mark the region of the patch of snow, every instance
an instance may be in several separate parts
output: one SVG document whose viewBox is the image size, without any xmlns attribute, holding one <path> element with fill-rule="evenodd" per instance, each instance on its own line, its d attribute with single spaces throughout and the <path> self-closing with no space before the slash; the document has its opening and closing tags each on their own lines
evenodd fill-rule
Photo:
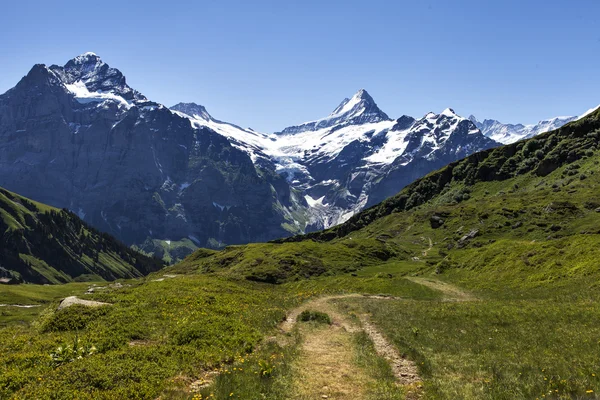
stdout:
<svg viewBox="0 0 600 400">
<path fill-rule="evenodd" d="M 65 84 L 65 86 L 69 92 L 73 94 L 75 98 L 79 103 L 84 104 L 95 102 L 101 103 L 107 101 L 112 101 L 116 102 L 120 105 L 128 109 L 132 107 L 133 103 L 129 102 L 122 97 L 111 93 L 106 93 L 101 91 L 95 92 L 90 92 L 84 82 L 78 81 L 72 84 Z"/>
<path fill-rule="evenodd" d="M 275 159 L 276 161 L 276 172 L 280 175 L 285 175 L 286 179 L 289 183 L 300 182 L 296 179 L 305 177 L 310 178 L 310 174 L 307 168 L 303 165 L 295 161 L 290 157 L 280 157 Z"/>
<path fill-rule="evenodd" d="M 294 164 L 301 160 L 305 160 L 308 154 L 310 158 L 326 157 L 328 159 L 333 159 L 342 151 L 344 147 L 354 141 L 365 142 L 369 141 L 371 136 L 377 135 L 392 128 L 395 124 L 395 121 L 383 121 L 379 122 L 344 126 L 338 129 L 325 128 L 314 131 L 306 131 L 293 134 L 279 135 L 276 142 L 272 143 L 264 152 L 277 159 L 278 163 L 285 168 L 290 164 Z"/>
<path fill-rule="evenodd" d="M 196 129 L 206 127 L 229 139 L 233 146 L 245 152 L 251 157 L 254 163 L 259 157 L 259 153 L 264 151 L 273 146 L 273 139 L 275 139 L 275 135 L 269 135 L 250 130 L 245 130 L 234 125 L 208 118 L 208 119 L 198 115 L 190 116 L 181 112 L 173 111 L 180 116 L 189 119 L 192 126 Z"/>
<path fill-rule="evenodd" d="M 323 196 L 315 200 L 309 195 L 305 195 L 304 197 L 308 205 L 311 207 L 325 206 L 326 204 L 323 203 L 325 196 Z"/>
<path fill-rule="evenodd" d="M 593 113 L 599 109 L 600 109 L 600 105 L 597 105 L 599 106 L 590 109 L 576 119 L 578 120 L 582 119 L 587 116 Z"/>
<path fill-rule="evenodd" d="M 354 107 L 360 103 L 361 99 L 360 95 L 360 91 L 355 94 L 352 98 L 341 103 L 326 119 L 338 118 L 351 111 Z"/>
<path fill-rule="evenodd" d="M 364 208 L 368 200 L 369 196 L 363 193 L 359 198 L 359 199 L 355 206 L 351 209 L 343 213 L 338 217 L 336 221 L 326 228 L 340 224 L 345 222 Z"/>
<path fill-rule="evenodd" d="M 320 182 L 320 185 L 338 185 L 339 183 L 339 181 L 335 179 L 331 179 L 329 180 L 325 180 Z"/>
<path fill-rule="evenodd" d="M 387 140 L 383 146 L 365 159 L 368 163 L 375 164 L 390 164 L 398 157 L 404 153 L 409 143 L 407 136 L 410 132 L 410 128 L 402 131 L 387 131 L 386 136 Z"/>
<path fill-rule="evenodd" d="M 446 109 L 442 111 L 441 115 L 442 115 L 453 118 L 458 117 L 454 110 L 450 108 L 446 108 Z"/>
<path fill-rule="evenodd" d="M 214 207 L 219 208 L 222 212 L 225 209 L 229 210 L 232 206 L 228 205 L 222 205 L 218 203 L 213 201 L 212 203 Z"/>
<path fill-rule="evenodd" d="M 168 190 L 172 188 L 173 184 L 173 182 L 169 176 L 168 175 L 166 179 L 163 183 L 161 187 L 162 190 Z M 161 171 L 162 173 L 162 170 Z"/>
</svg>

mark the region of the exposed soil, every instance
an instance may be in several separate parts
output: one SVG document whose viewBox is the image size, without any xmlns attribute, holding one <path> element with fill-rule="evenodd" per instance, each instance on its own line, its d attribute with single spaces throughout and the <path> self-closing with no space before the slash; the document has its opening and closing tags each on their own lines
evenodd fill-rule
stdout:
<svg viewBox="0 0 600 400">
<path fill-rule="evenodd" d="M 429 246 L 426 250 L 422 251 L 423 258 L 424 257 L 426 257 L 431 249 L 433 248 L 433 242 L 431 238 L 430 237 L 426 238 L 425 237 L 421 237 L 421 238 L 423 241 L 428 240 L 429 244 Z"/>
</svg>

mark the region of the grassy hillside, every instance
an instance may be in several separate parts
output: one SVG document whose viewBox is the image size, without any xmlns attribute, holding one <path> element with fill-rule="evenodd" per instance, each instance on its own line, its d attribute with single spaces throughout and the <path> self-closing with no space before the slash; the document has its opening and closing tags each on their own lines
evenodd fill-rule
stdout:
<svg viewBox="0 0 600 400">
<path fill-rule="evenodd" d="M 190 387 L 221 372 L 222 376 L 215 385 L 199 386 L 207 398 L 212 392 L 217 398 L 254 399 L 289 399 L 290 391 L 286 366 L 294 357 L 296 344 L 290 335 L 290 347 L 264 339 L 275 333 L 287 310 L 308 299 L 327 293 L 387 290 L 379 284 L 381 279 L 372 277 L 356 280 L 317 279 L 311 281 L 277 285 L 235 280 L 202 274 L 166 276 L 160 272 L 144 278 L 126 281 L 119 285 L 105 285 L 93 294 L 83 294 L 85 288 L 74 284 L 50 286 L 64 289 L 64 296 L 76 293 L 79 297 L 107 302 L 113 305 L 92 309 L 75 307 L 57 311 L 54 303 L 39 309 L 37 318 L 30 324 L 19 323 L 15 315 L 11 315 L 4 328 L 0 328 L 0 399 L 6 399 L 113 399 L 117 398 L 140 399 L 195 399 Z M 388 289 L 396 295 L 416 299 L 431 300 L 440 298 L 435 291 L 409 281 L 399 279 L 388 282 Z M 48 292 L 45 286 L 21 285 L 18 291 L 5 292 L 10 286 L 0 287 L 2 301 L 13 302 L 17 299 L 52 299 L 56 294 Z M 74 357 L 72 347 L 74 341 L 80 349 Z M 5 312 L 0 310 L 0 323 Z"/>
<path fill-rule="evenodd" d="M 63 283 L 75 280 L 113 280 L 119 278 L 130 278 L 142 276 L 162 268 L 163 264 L 160 260 L 145 256 L 128 248 L 109 235 L 101 233 L 87 225 L 72 213 L 66 210 L 58 210 L 27 199 L 0 188 L 0 277 L 8 278 L 14 282 Z"/>
</svg>

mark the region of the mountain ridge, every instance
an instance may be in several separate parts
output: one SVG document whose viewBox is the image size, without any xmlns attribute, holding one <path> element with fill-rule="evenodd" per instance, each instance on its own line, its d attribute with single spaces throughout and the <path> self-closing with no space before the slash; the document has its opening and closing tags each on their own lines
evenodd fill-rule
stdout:
<svg viewBox="0 0 600 400">
<path fill-rule="evenodd" d="M 199 110 L 203 106 L 189 105 L 188 114 L 193 123 L 210 127 L 228 137 L 234 146 L 247 152 L 255 163 L 266 160 L 272 163 L 276 172 L 286 176 L 291 187 L 301 192 L 308 207 L 308 219 L 304 229 L 317 230 L 341 223 L 367 205 L 382 200 L 413 180 L 461 156 L 474 151 L 499 145 L 495 142 L 482 136 L 466 118 L 460 117 L 449 107 L 439 114 L 431 112 L 417 120 L 406 115 L 394 121 L 380 110 L 366 90 L 361 89 L 350 98 L 343 101 L 328 117 L 310 122 L 273 134 L 263 134 L 242 129 L 234 125 L 189 114 Z M 183 106 L 176 106 L 176 111 L 185 112 Z"/>
<path fill-rule="evenodd" d="M 378 107 L 373 98 L 363 89 L 341 102 L 327 117 L 274 133 L 262 133 L 214 118 L 204 107 L 193 103 L 179 103 L 170 108 L 150 100 L 128 85 L 124 75 L 93 53 L 86 53 L 69 61 L 63 67 L 38 64 L 14 87 L 0 97 L 0 185 L 34 199 L 56 206 L 71 209 L 96 228 L 109 232 L 125 242 L 159 253 L 183 246 L 188 252 L 197 247 L 220 248 L 227 245 L 269 240 L 331 227 L 344 222 L 360 211 L 396 193 L 414 180 L 449 163 L 480 150 L 496 147 L 499 143 L 483 135 L 471 121 L 458 115 L 450 107 L 438 114 L 430 113 L 418 119 L 408 116 L 392 119 Z"/>
<path fill-rule="evenodd" d="M 0 97 L 0 183 L 9 189 L 54 206 L 69 208 L 98 228 L 116 235 L 128 244 L 142 244 L 148 237 L 175 241 L 189 237 L 196 245 L 219 247 L 221 243 L 238 243 L 286 235 L 288 231 L 281 225 L 288 221 L 289 190 L 277 182 L 281 179 L 271 173 L 259 173 L 248 156 L 232 146 L 227 139 L 210 129 L 193 127 L 187 119 L 158 103 L 150 101 L 128 86 L 121 73 L 94 56 L 88 55 L 80 62 L 71 60 L 63 67 L 49 67 L 37 65 L 14 87 Z M 259 221 L 269 223 L 266 231 Z M 292 223 L 288 229 L 295 230 Z"/>
<path fill-rule="evenodd" d="M 453 162 L 442 168 L 410 184 L 397 194 L 376 205 L 357 214 L 345 223 L 324 231 L 273 241 L 273 243 L 295 242 L 307 239 L 319 241 L 330 241 L 363 228 L 374 221 L 394 213 L 411 210 L 423 204 L 442 192 L 446 186 L 452 182 L 460 182 L 469 186 L 482 181 L 503 181 L 528 172 L 543 177 L 566 164 L 570 164 L 588 156 L 588 150 L 595 150 L 598 145 L 600 126 L 600 108 L 583 118 L 557 129 L 528 140 L 482 151 L 468 156 L 461 160 Z M 543 151 L 539 156 L 538 150 Z"/>
</svg>

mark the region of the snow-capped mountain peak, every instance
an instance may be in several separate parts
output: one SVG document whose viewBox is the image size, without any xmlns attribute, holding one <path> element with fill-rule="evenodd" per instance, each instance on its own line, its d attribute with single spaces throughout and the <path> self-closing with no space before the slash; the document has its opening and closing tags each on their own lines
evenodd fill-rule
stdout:
<svg viewBox="0 0 600 400">
<path fill-rule="evenodd" d="M 377 106 L 373 99 L 365 89 L 361 89 L 355 93 L 353 97 L 349 99 L 347 97 L 327 118 L 327 119 L 344 117 L 346 119 L 350 119 L 358 117 L 368 112 L 379 115 L 383 119 L 390 119 Z"/>
<path fill-rule="evenodd" d="M 441 115 L 442 115 L 453 118 L 456 117 L 458 117 L 454 110 L 451 108 L 446 108 L 446 109 L 442 111 Z"/>
<path fill-rule="evenodd" d="M 110 94 L 118 96 L 127 101 L 139 100 L 143 101 L 148 100 L 142 94 L 127 85 L 125 76 L 117 68 L 112 68 L 107 64 L 96 54 L 92 52 L 87 52 L 70 60 L 62 67 L 54 65 L 49 68 L 62 79 L 65 85 L 76 85 L 80 87 L 83 85 L 90 93 L 97 94 Z"/>
<path fill-rule="evenodd" d="M 391 121 L 387 114 L 380 109 L 366 90 L 361 89 L 350 98 L 344 99 L 334 110 L 329 116 L 320 119 L 307 122 L 300 125 L 285 128 L 280 134 L 294 134 L 309 131 L 314 131 L 335 126 L 348 125 L 356 125 L 368 123 L 376 123 L 384 121 Z"/>
<path fill-rule="evenodd" d="M 482 122 L 473 116 L 468 117 L 481 131 L 484 135 L 494 140 L 503 144 L 513 143 L 520 140 L 530 138 L 542 133 L 557 129 L 570 122 L 577 119 L 577 117 L 563 116 L 540 121 L 536 124 L 525 125 L 521 124 L 506 124 L 496 120 L 486 119 Z"/>
<path fill-rule="evenodd" d="M 79 66 L 84 65 L 90 66 L 103 64 L 103 62 L 98 55 L 92 52 L 86 52 L 70 60 L 65 67 Z"/>
<path fill-rule="evenodd" d="M 468 120 L 468 133 L 475 133 L 479 132 L 476 126 L 468 119 L 458 115 L 452 108 L 446 108 L 441 113 L 437 114 L 433 112 L 429 112 L 423 117 L 415 122 L 411 129 L 412 130 L 417 131 L 423 129 L 432 130 L 439 133 L 442 132 L 449 132 L 455 130 L 458 124 Z"/>
</svg>

